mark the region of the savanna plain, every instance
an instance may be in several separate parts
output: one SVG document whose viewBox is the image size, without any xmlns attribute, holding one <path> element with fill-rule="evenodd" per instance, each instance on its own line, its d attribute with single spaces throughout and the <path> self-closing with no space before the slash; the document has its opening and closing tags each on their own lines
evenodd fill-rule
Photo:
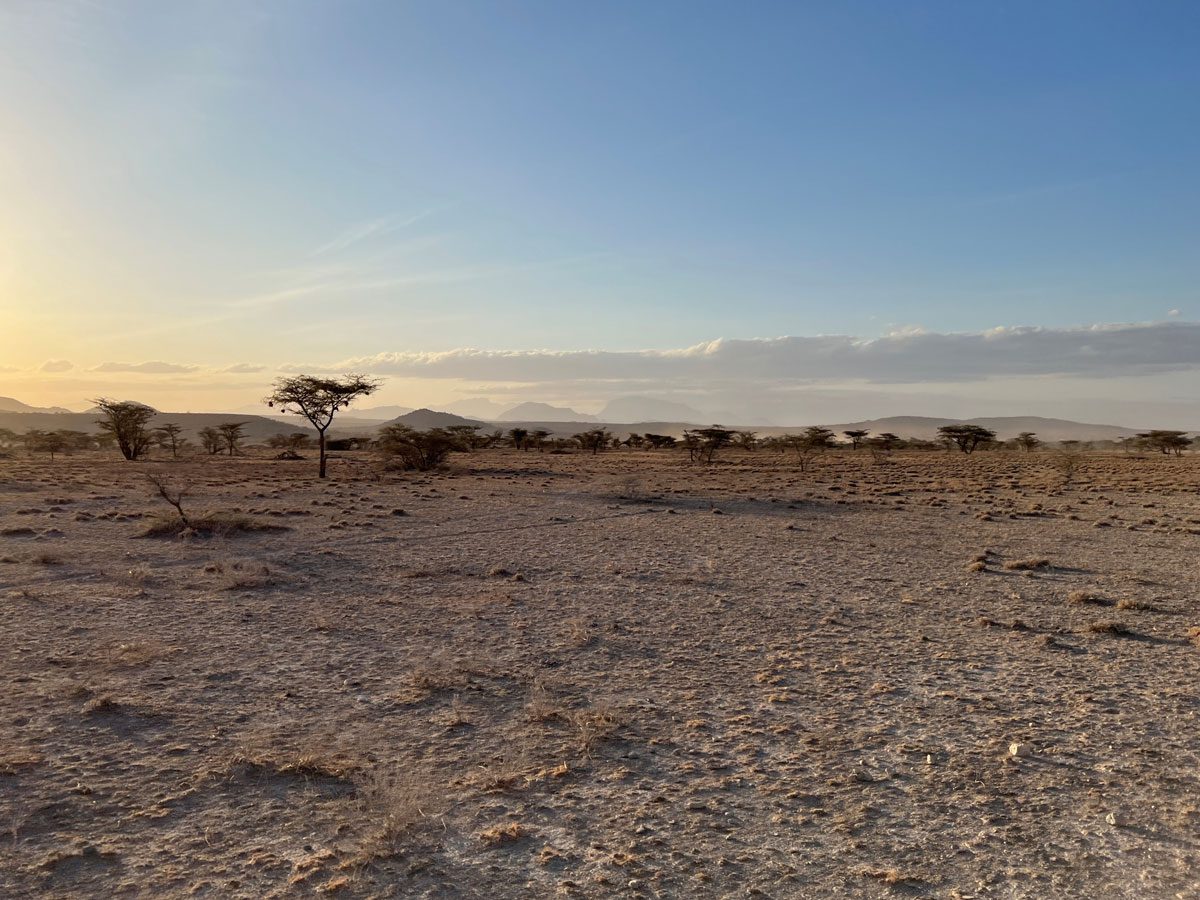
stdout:
<svg viewBox="0 0 1200 900">
<path fill-rule="evenodd" d="M 1066 471 L 1051 453 L 828 452 L 801 473 L 789 456 L 728 450 L 706 467 L 668 450 L 557 454 L 493 449 L 458 455 L 439 473 L 390 472 L 367 452 L 342 454 L 319 482 L 314 463 L 255 456 L 127 463 L 100 453 L 0 460 L 0 675 L 0 897 L 196 896 L 201 897 L 1200 897 L 1200 648 L 1196 646 L 1200 459 L 1092 453 Z M 220 527 L 184 528 L 145 473 L 162 473 L 188 513 Z"/>
</svg>

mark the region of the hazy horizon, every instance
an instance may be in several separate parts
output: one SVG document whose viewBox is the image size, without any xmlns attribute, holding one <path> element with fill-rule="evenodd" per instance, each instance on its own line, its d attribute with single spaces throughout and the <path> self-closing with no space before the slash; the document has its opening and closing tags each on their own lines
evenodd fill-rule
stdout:
<svg viewBox="0 0 1200 900">
<path fill-rule="evenodd" d="M 168 410 L 237 409 L 257 402 L 279 374 L 357 370 L 387 379 L 371 405 L 448 407 L 476 397 L 503 407 L 534 400 L 593 414 L 613 398 L 645 394 L 751 422 L 847 421 L 889 415 L 1035 415 L 1151 427 L 1200 426 L 1200 309 L 1196 308 L 1200 123 L 1185 114 L 1200 89 L 1200 8 L 1187 4 L 831 5 L 760 4 L 753 13 L 721 3 L 510 4 L 349 2 L 149 3 L 66 0 L 0 7 L 0 186 L 9 202 L 0 217 L 0 393 L 33 405 L 78 408 L 97 395 L 136 399 Z"/>
</svg>

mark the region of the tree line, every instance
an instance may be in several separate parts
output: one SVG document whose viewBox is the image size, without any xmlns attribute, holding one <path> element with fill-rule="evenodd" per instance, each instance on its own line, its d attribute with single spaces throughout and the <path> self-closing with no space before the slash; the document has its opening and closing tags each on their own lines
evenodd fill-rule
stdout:
<svg viewBox="0 0 1200 900">
<path fill-rule="evenodd" d="M 520 427 L 483 433 L 480 426 L 460 425 L 420 430 L 398 423 L 381 427 L 374 441 L 358 438 L 332 442 L 326 435 L 338 412 L 378 389 L 380 382 L 361 375 L 327 378 L 302 375 L 277 380 L 264 404 L 306 419 L 316 432 L 319 477 L 326 478 L 328 450 L 370 444 L 405 468 L 428 470 L 441 465 L 450 454 L 507 445 L 522 451 L 563 452 L 576 448 L 593 454 L 623 448 L 653 451 L 683 447 L 692 463 L 711 464 L 722 449 L 733 447 L 747 451 L 766 450 L 794 456 L 802 472 L 821 453 L 847 444 L 853 452 L 865 448 L 878 458 L 899 449 L 955 449 L 964 454 L 1001 448 L 1033 452 L 1045 444 L 1034 432 L 1023 432 L 1008 441 L 1000 441 L 993 430 L 967 422 L 939 427 L 937 440 L 903 439 L 892 433 L 871 434 L 865 429 L 846 429 L 840 439 L 831 429 L 812 425 L 795 434 L 759 436 L 756 432 L 715 426 L 685 430 L 680 439 L 670 435 L 632 433 L 622 439 L 600 426 L 566 438 Z M 138 460 L 155 447 L 168 451 L 174 459 L 192 446 L 179 424 L 170 422 L 150 427 L 158 412 L 143 403 L 97 398 L 99 435 L 69 430 L 30 430 L 21 436 L 0 427 L 0 447 L 21 443 L 31 452 L 47 452 L 51 457 L 76 450 L 118 447 L 126 460 Z M 1181 430 L 1152 430 L 1119 439 L 1116 445 L 1128 452 L 1143 451 L 1179 456 L 1198 442 Z M 246 422 L 230 421 L 198 430 L 199 445 L 206 454 L 236 456 L 244 452 Z M 303 432 L 273 434 L 266 444 L 281 451 L 280 458 L 300 458 L 299 452 L 312 446 L 313 436 Z M 1060 441 L 1058 446 L 1068 451 L 1090 448 L 1081 441 Z"/>
</svg>

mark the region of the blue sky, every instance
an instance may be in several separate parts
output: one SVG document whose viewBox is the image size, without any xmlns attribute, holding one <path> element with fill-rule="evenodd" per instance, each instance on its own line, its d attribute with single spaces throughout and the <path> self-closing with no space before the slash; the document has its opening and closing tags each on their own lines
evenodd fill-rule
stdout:
<svg viewBox="0 0 1200 900">
<path fill-rule="evenodd" d="M 901 329 L 977 333 L 999 326 L 1067 327 L 1194 319 L 1200 271 L 1200 7 L 1193 3 L 407 2 L 16 2 L 0 10 L 0 130 L 0 190 L 12 200 L 0 214 L 0 308 L 14 325 L 0 343 L 15 389 L 68 401 L 103 364 L 160 361 L 184 371 L 153 373 L 214 402 L 262 389 L 221 369 L 321 365 L 386 353 L 674 349 L 720 339 L 837 334 L 871 340 Z M 501 391 L 495 384 L 430 382 L 432 396 Z M 132 380 L 112 389 L 165 391 L 169 383 Z M 40 372 L 47 359 L 70 360 L 71 370 Z"/>
</svg>

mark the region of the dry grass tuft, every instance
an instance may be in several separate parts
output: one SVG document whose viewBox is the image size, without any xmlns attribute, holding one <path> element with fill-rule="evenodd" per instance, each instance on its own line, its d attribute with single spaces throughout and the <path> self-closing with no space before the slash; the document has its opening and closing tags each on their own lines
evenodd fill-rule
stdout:
<svg viewBox="0 0 1200 900">
<path fill-rule="evenodd" d="M 1120 610 L 1145 611 L 1158 611 L 1158 607 L 1151 603 L 1130 598 L 1123 598 L 1116 603 L 1116 608 Z"/>
<path fill-rule="evenodd" d="M 485 845 L 493 848 L 512 844 L 520 841 L 532 833 L 529 828 L 516 821 L 492 826 L 479 832 L 479 837 Z"/>
</svg>

